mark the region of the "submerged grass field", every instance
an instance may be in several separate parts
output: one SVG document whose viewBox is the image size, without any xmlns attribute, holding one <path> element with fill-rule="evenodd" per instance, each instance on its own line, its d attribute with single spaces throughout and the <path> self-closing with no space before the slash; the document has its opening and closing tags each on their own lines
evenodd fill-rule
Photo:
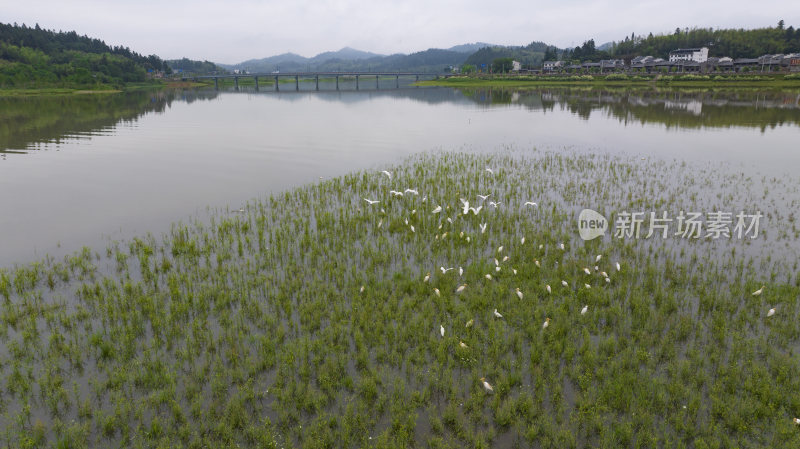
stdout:
<svg viewBox="0 0 800 449">
<path fill-rule="evenodd" d="M 700 166 L 635 157 L 505 150 L 492 155 L 453 153 L 420 154 L 400 165 L 359 172 L 258 200 L 228 211 L 212 211 L 210 219 L 174 225 L 170 234 L 114 243 L 101 255 L 86 249 L 75 256 L 0 271 L 0 439 L 6 447 L 413 447 L 800 448 L 800 428 L 792 419 L 800 415 L 800 320 L 796 212 L 800 199 L 798 179 L 748 176 L 716 165 Z M 602 238 L 585 242 L 577 236 L 577 213 L 589 207 L 609 217 L 624 211 L 762 211 L 761 233 L 756 239 Z"/>
</svg>

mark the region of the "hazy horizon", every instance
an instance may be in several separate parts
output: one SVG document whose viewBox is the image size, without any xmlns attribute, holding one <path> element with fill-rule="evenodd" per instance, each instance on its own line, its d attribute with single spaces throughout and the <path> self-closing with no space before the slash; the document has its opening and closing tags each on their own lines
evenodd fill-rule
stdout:
<svg viewBox="0 0 800 449">
<path fill-rule="evenodd" d="M 424 3 L 417 0 L 400 4 L 381 2 L 367 5 L 348 0 L 313 2 L 263 2 L 256 0 L 234 0 L 223 6 L 206 0 L 165 2 L 143 1 L 100 2 L 96 0 L 71 1 L 68 10 L 52 0 L 33 0 L 5 6 L 3 21 L 56 30 L 73 31 L 103 40 L 110 45 L 122 45 L 144 55 L 155 54 L 165 59 L 187 58 L 231 65 L 290 52 L 306 57 L 347 47 L 383 55 L 399 53 L 408 54 L 433 48 L 446 48 L 467 43 L 484 42 L 500 45 L 526 45 L 534 41 L 540 41 L 563 48 L 575 46 L 593 38 L 597 45 L 623 39 L 633 33 L 640 35 L 670 33 L 676 28 L 755 28 L 775 26 L 781 18 L 787 25 L 800 25 L 800 10 L 787 0 L 762 1 L 755 10 L 750 2 L 730 1 L 722 11 L 712 5 L 680 0 L 666 5 L 661 2 L 643 1 L 633 5 L 616 0 L 565 1 L 557 3 L 509 1 L 491 4 L 476 1 Z"/>
</svg>

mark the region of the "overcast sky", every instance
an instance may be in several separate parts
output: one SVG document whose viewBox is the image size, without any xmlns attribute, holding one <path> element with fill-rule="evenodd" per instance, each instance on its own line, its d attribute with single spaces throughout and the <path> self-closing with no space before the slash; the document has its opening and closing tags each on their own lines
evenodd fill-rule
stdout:
<svg viewBox="0 0 800 449">
<path fill-rule="evenodd" d="M 634 33 L 639 34 L 672 32 L 677 27 L 723 27 L 746 28 L 775 26 L 780 18 L 788 25 L 800 26 L 800 9 L 796 0 L 728 1 L 663 0 L 522 0 L 516 1 L 454 0 L 282 0 L 278 1 L 246 0 L 213 1 L 209 0 L 1 0 L 0 22 L 38 24 L 44 28 L 77 32 L 102 39 L 109 45 L 123 45 L 143 54 L 156 54 L 167 59 L 186 57 L 224 63 L 235 63 L 291 51 L 306 56 L 347 46 L 383 54 L 412 52 L 480 41 L 498 44 L 524 45 L 534 41 L 542 41 L 562 47 L 578 45 L 592 37 L 598 45 Z"/>
</svg>

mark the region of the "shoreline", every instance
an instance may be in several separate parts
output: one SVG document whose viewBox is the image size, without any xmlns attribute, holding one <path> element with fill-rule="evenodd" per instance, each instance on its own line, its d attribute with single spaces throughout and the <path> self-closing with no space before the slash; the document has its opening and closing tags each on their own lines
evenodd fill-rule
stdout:
<svg viewBox="0 0 800 449">
<path fill-rule="evenodd" d="M 627 76 L 628 80 L 615 77 L 609 80 L 607 76 L 577 75 L 570 75 L 546 77 L 538 76 L 477 77 L 473 76 L 450 77 L 433 80 L 419 81 L 414 85 L 423 86 L 452 87 L 531 87 L 554 86 L 592 86 L 625 87 L 629 86 L 644 87 L 652 86 L 657 87 L 711 87 L 750 88 L 754 87 L 777 88 L 800 88 L 800 79 L 784 79 L 784 75 L 760 75 L 727 76 L 717 80 L 718 75 L 710 76 L 706 75 L 699 79 L 700 75 L 670 75 L 657 77 Z"/>
</svg>

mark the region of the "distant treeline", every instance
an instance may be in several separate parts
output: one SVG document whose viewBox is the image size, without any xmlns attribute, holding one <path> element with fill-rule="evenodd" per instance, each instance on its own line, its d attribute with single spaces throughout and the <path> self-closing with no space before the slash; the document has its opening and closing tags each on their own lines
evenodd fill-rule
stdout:
<svg viewBox="0 0 800 449">
<path fill-rule="evenodd" d="M 32 28 L 25 25 L 0 24 L 0 87 L 92 87 L 102 85 L 120 86 L 127 82 L 145 81 L 147 71 L 156 71 L 171 72 L 169 66 L 156 55 L 144 56 L 121 46 L 109 46 L 101 40 L 78 35 L 75 31 L 66 32 L 41 29 L 38 24 Z"/>
<path fill-rule="evenodd" d="M 176 60 L 167 60 L 166 62 L 174 72 L 184 72 L 194 74 L 203 74 L 226 73 L 227 70 L 209 61 L 199 61 L 183 58 Z"/>
<path fill-rule="evenodd" d="M 781 20 L 779 26 L 746 30 L 742 29 L 719 29 L 715 30 L 711 28 L 677 29 L 671 34 L 640 36 L 633 34 L 618 42 L 612 42 L 607 50 L 601 50 L 595 47 L 595 42 L 591 39 L 572 49 L 565 49 L 561 55 L 561 59 L 566 60 L 595 61 L 612 58 L 625 59 L 647 55 L 668 59 L 670 51 L 680 48 L 688 48 L 709 47 L 709 57 L 755 58 L 767 54 L 791 53 L 800 52 L 800 30 L 790 26 L 786 28 Z"/>
</svg>

